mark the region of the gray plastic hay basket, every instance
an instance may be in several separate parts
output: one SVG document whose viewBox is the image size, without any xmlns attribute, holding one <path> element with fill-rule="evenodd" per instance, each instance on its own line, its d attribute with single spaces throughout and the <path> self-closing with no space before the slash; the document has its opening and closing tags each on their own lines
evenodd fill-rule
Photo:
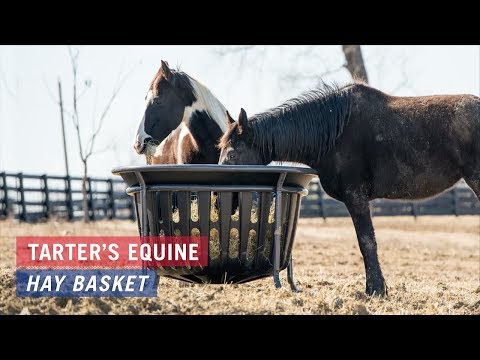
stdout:
<svg viewBox="0 0 480 360">
<path fill-rule="evenodd" d="M 279 272 L 288 267 L 288 280 L 293 290 L 292 248 L 300 209 L 301 198 L 307 194 L 306 186 L 316 174 L 314 170 L 307 168 L 276 166 L 171 165 L 151 165 L 119 167 L 112 170 L 113 174 L 120 175 L 128 185 L 127 193 L 135 198 L 139 234 L 143 236 L 196 235 L 208 236 L 209 242 L 208 267 L 166 267 L 158 270 L 159 275 L 196 283 L 241 283 L 273 275 L 276 287 L 281 287 Z"/>
</svg>

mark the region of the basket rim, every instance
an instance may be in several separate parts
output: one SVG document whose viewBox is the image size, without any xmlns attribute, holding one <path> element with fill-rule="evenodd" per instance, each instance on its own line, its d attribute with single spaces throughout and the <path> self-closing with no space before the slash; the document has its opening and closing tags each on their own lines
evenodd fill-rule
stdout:
<svg viewBox="0 0 480 360">
<path fill-rule="evenodd" d="M 318 175 L 318 173 L 315 169 L 307 167 L 285 166 L 250 165 L 228 165 L 206 164 L 190 164 L 172 165 L 128 165 L 115 167 L 111 170 L 112 174 L 117 175 L 127 172 L 165 172 L 176 171 L 195 172 L 208 170 L 225 173 L 233 173 L 242 172 L 247 173 L 251 172 L 260 173 L 284 173 L 299 174 Z"/>
</svg>

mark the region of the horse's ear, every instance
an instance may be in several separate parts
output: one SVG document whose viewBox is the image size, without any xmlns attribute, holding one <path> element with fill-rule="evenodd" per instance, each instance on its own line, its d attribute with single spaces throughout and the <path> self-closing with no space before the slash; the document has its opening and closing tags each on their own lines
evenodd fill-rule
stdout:
<svg viewBox="0 0 480 360">
<path fill-rule="evenodd" d="M 226 113 L 226 122 L 228 127 L 230 127 L 235 121 L 231 116 L 227 110 Z"/>
<path fill-rule="evenodd" d="M 161 60 L 161 72 L 164 78 L 168 81 L 174 80 L 173 79 L 173 74 L 169 67 L 168 62 Z"/>
<path fill-rule="evenodd" d="M 244 109 L 242 107 L 239 115 L 238 126 L 238 132 L 240 135 L 243 131 L 243 130 L 247 128 L 248 124 L 248 118 L 246 113 Z"/>
</svg>

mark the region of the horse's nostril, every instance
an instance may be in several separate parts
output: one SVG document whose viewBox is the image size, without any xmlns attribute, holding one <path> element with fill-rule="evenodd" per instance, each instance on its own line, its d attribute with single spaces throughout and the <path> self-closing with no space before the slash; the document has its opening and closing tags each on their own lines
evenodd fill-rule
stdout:
<svg viewBox="0 0 480 360">
<path fill-rule="evenodd" d="M 143 150 L 145 146 L 144 145 L 142 142 L 138 141 L 136 141 L 134 145 L 134 149 L 140 154 Z"/>
</svg>

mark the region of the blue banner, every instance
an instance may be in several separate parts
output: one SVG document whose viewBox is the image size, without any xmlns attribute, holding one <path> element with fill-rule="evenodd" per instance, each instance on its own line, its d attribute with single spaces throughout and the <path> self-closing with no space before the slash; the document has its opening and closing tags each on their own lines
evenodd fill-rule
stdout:
<svg viewBox="0 0 480 360">
<path fill-rule="evenodd" d="M 119 270 L 110 269 L 86 270 L 77 269 L 79 270 L 16 270 L 17 292 L 17 297 L 153 297 L 157 296 L 157 275 L 155 270 L 127 270 L 123 269 Z"/>
</svg>

